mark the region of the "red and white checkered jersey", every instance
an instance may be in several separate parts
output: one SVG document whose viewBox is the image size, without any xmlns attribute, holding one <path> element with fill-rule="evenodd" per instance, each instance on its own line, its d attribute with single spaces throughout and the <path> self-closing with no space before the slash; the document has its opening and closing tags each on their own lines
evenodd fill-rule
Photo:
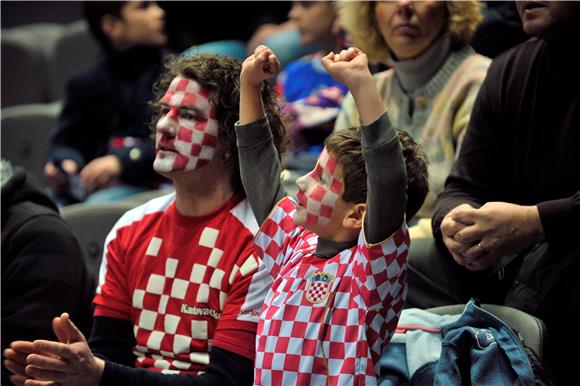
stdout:
<svg viewBox="0 0 580 386">
<path fill-rule="evenodd" d="M 175 208 L 174 193 L 151 201 L 124 214 L 107 237 L 97 293 L 94 302 L 96 306 L 95 315 L 129 320 L 134 324 L 136 366 L 155 371 L 196 373 L 204 370 L 209 361 L 209 351 L 213 345 L 253 360 L 255 353 L 254 340 L 259 315 L 267 289 L 254 276 L 260 266 L 251 243 L 259 227 L 246 199 L 234 197 L 220 210 L 207 216 L 191 218 L 180 215 Z"/>
<path fill-rule="evenodd" d="M 259 385 L 371 385 L 377 383 L 375 365 L 394 331 L 406 297 L 406 259 L 409 243 L 408 229 L 405 223 L 391 237 L 379 244 L 367 245 L 361 232 L 356 246 L 345 250 L 330 259 L 314 256 L 318 239 L 316 234 L 294 224 L 296 203 L 287 196 L 276 205 L 260 229 L 254 242 L 258 256 L 264 261 L 263 269 L 269 273 L 269 290 L 260 317 L 256 339 L 257 345 L 254 384 Z M 262 280 L 267 276 L 260 273 Z"/>
</svg>

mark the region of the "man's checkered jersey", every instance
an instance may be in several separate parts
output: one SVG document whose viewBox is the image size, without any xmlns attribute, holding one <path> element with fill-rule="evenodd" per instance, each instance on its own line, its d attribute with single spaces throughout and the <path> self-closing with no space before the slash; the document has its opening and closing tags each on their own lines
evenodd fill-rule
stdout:
<svg viewBox="0 0 580 386">
<path fill-rule="evenodd" d="M 193 218 L 182 216 L 177 212 L 173 194 L 152 201 L 126 213 L 117 223 L 107 237 L 97 293 L 94 301 L 96 305 L 95 315 L 129 320 L 133 323 L 136 342 L 133 352 L 137 357 L 135 366 L 169 373 L 177 371 L 196 373 L 203 370 L 209 361 L 209 352 L 212 345 L 252 359 L 255 353 L 254 336 L 265 293 L 264 287 L 257 287 L 254 277 L 259 265 L 252 246 L 253 237 L 258 227 L 247 200 L 235 197 L 217 212 L 207 216 Z"/>
<path fill-rule="evenodd" d="M 329 259 L 313 256 L 319 238 L 316 234 L 296 225 L 294 219 L 296 204 L 291 198 L 285 197 L 276 205 L 260 229 L 255 240 L 256 252 L 265 264 L 259 274 L 270 288 L 261 314 L 256 338 L 255 385 L 368 385 L 377 383 L 375 365 L 394 331 L 406 296 L 406 259 L 409 243 L 408 229 L 405 223 L 388 239 L 379 244 L 366 245 L 362 231 L 356 245 Z"/>
</svg>

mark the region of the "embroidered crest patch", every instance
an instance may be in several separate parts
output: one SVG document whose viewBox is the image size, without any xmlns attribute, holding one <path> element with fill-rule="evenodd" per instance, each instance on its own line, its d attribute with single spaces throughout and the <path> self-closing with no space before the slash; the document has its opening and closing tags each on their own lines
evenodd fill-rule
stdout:
<svg viewBox="0 0 580 386">
<path fill-rule="evenodd" d="M 319 303 L 327 299 L 331 289 L 331 286 L 334 280 L 334 275 L 324 272 L 315 272 L 308 280 L 308 285 L 305 296 L 307 301 L 314 304 Z"/>
</svg>

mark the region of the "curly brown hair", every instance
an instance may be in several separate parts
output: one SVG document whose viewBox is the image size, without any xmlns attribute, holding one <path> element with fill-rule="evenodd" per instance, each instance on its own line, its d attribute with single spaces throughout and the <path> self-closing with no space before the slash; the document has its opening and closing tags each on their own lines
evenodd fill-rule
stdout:
<svg viewBox="0 0 580 386">
<path fill-rule="evenodd" d="M 339 16 L 340 22 L 353 44 L 367 54 L 370 62 L 374 64 L 385 63 L 389 56 L 389 48 L 385 41 L 377 24 L 374 13 L 375 1 L 340 1 L 339 6 Z M 481 13 L 482 3 L 478 1 L 445 1 L 446 9 L 446 19 L 445 32 L 451 41 L 453 49 L 459 49 L 469 44 L 470 40 L 483 17 Z"/>
<path fill-rule="evenodd" d="M 158 103 L 175 77 L 180 76 L 197 81 L 210 91 L 209 100 L 216 108 L 217 119 L 219 126 L 219 141 L 227 149 L 224 153 L 224 164 L 234 171 L 232 185 L 237 193 L 243 193 L 239 170 L 239 164 L 234 124 L 239 120 L 239 108 L 240 88 L 239 79 L 241 68 L 241 62 L 231 57 L 203 54 L 192 56 L 178 56 L 172 55 L 168 57 L 165 64 L 166 72 L 158 79 L 153 87 L 155 97 L 152 107 L 158 112 L 154 115 L 151 125 L 154 133 L 156 123 L 160 117 L 162 104 Z M 262 98 L 266 114 L 271 128 L 274 144 L 280 155 L 285 151 L 286 144 L 285 127 L 280 115 L 280 109 L 273 88 L 266 82 L 262 82 Z"/>
<path fill-rule="evenodd" d="M 353 203 L 365 203 L 367 198 L 367 174 L 361 146 L 361 138 L 362 132 L 360 126 L 334 132 L 325 140 L 325 146 L 336 158 L 343 171 L 344 189 L 342 200 Z M 426 153 L 406 131 L 397 130 L 398 136 L 402 146 L 402 150 L 406 168 L 407 180 L 407 202 L 405 212 L 408 223 L 421 207 L 429 190 L 428 177 L 428 158 Z"/>
</svg>

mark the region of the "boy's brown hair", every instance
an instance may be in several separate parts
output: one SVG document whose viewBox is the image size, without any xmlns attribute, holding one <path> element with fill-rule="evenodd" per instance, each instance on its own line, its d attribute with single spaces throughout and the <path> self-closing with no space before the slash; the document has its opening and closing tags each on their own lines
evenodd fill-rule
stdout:
<svg viewBox="0 0 580 386">
<path fill-rule="evenodd" d="M 342 197 L 344 201 L 355 203 L 365 203 L 367 198 L 367 177 L 365 163 L 362 153 L 361 140 L 361 127 L 354 127 L 338 131 L 333 133 L 325 140 L 326 149 L 335 156 L 343 171 L 344 191 Z M 428 161 L 427 155 L 420 145 L 405 131 L 397 130 L 405 161 L 407 178 L 407 203 L 405 212 L 408 223 L 421 207 L 429 190 L 427 165 Z"/>
<path fill-rule="evenodd" d="M 179 76 L 195 80 L 210 91 L 209 101 L 217 108 L 217 119 L 219 126 L 219 141 L 227 147 L 225 163 L 233 172 L 234 177 L 233 186 L 237 192 L 243 192 L 239 171 L 239 164 L 235 130 L 234 125 L 239 119 L 239 107 L 240 89 L 239 78 L 241 70 L 241 62 L 233 58 L 206 54 L 199 54 L 194 56 L 169 56 L 166 62 L 166 71 L 158 80 L 154 86 L 155 99 L 152 106 L 158 112 L 153 118 L 151 127 L 153 131 L 160 116 L 159 112 L 161 105 L 158 101 L 162 98 L 174 77 Z M 261 91 L 264 108 L 270 124 L 274 144 L 279 154 L 283 154 L 285 147 L 285 127 L 280 116 L 280 109 L 273 89 L 267 82 L 263 82 Z"/>
</svg>

